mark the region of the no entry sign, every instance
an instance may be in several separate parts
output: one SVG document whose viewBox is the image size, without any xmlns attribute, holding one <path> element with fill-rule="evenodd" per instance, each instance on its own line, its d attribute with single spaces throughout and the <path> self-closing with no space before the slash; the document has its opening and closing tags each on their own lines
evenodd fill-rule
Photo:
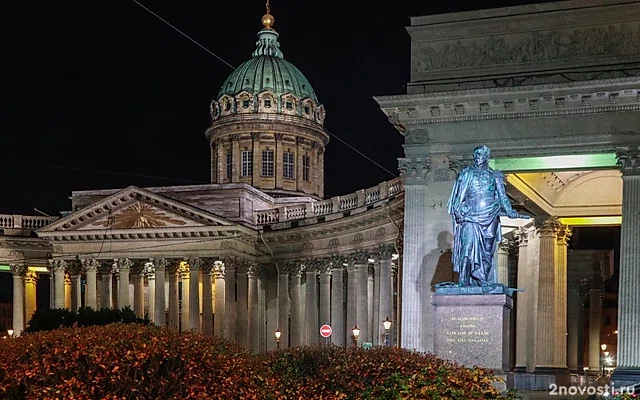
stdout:
<svg viewBox="0 0 640 400">
<path fill-rule="evenodd" d="M 324 324 L 326 325 L 322 325 L 320 329 L 320 334 L 323 338 L 327 338 L 331 336 L 332 332 L 332 329 L 330 325 L 328 325 Z"/>
</svg>

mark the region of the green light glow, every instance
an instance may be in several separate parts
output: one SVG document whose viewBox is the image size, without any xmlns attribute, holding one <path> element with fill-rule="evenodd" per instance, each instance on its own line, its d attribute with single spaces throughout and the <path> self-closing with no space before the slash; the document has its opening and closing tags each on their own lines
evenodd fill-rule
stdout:
<svg viewBox="0 0 640 400">
<path fill-rule="evenodd" d="M 588 226 L 611 225 L 621 225 L 622 220 L 622 216 L 595 216 L 593 217 L 569 217 L 559 218 L 560 222 L 563 224 L 571 226 Z"/>
<path fill-rule="evenodd" d="M 556 170 L 579 170 L 601 168 L 617 168 L 617 161 L 615 153 L 604 153 L 602 154 L 572 155 L 560 156 L 538 157 L 509 158 L 495 159 L 490 160 L 490 166 L 494 169 L 502 171 L 520 172 L 531 171 L 539 171 L 543 170 L 547 171 Z"/>
<path fill-rule="evenodd" d="M 46 267 L 34 266 L 29 266 L 28 268 L 30 271 L 42 273 L 48 273 L 48 269 Z M 11 269 L 9 265 L 0 265 L 0 272 L 9 272 L 12 270 Z"/>
</svg>

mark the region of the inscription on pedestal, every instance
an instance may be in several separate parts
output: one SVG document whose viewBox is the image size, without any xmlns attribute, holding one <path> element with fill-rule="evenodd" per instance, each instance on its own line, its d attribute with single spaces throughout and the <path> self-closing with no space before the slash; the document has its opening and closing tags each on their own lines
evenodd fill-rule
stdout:
<svg viewBox="0 0 640 400">
<path fill-rule="evenodd" d="M 462 343 L 489 343 L 489 333 L 487 330 L 483 330 L 485 321 L 485 317 L 451 317 L 452 324 L 457 325 L 457 329 L 448 331 L 445 332 L 447 342 Z"/>
<path fill-rule="evenodd" d="M 435 355 L 469 367 L 477 366 L 503 372 L 508 366 L 508 347 L 509 336 L 508 332 L 509 312 L 512 306 L 512 300 L 506 295 L 485 295 L 481 296 L 459 295 L 439 295 L 431 297 L 435 308 L 435 340 L 434 345 Z"/>
</svg>

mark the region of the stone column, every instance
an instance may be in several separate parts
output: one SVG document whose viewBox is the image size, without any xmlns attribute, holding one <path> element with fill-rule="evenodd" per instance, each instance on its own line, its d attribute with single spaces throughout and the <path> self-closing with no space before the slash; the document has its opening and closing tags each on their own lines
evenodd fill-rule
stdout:
<svg viewBox="0 0 640 400">
<path fill-rule="evenodd" d="M 215 336 L 222 337 L 227 337 L 226 331 L 227 321 L 226 314 L 227 310 L 226 297 L 227 299 L 226 286 L 226 272 L 224 263 L 220 262 L 216 262 L 213 268 L 213 272 L 215 289 L 215 318 L 213 327 Z M 205 283 L 209 287 L 211 287 L 211 281 Z"/>
<path fill-rule="evenodd" d="M 498 247 L 497 254 L 497 276 L 498 282 L 508 287 L 509 285 L 509 248 L 512 242 L 508 239 L 503 238 L 501 242 Z"/>
<path fill-rule="evenodd" d="M 294 264 L 289 262 L 287 263 L 281 263 L 277 264 L 278 274 L 278 324 L 277 329 L 279 329 L 281 333 L 280 341 L 280 347 L 285 348 L 289 347 L 289 305 L 290 307 L 289 298 L 289 273 L 294 269 Z"/>
<path fill-rule="evenodd" d="M 619 290 L 618 321 L 617 367 L 612 377 L 612 382 L 618 387 L 640 381 L 640 347 L 637 342 L 640 334 L 640 270 L 640 145 L 628 148 L 618 149 L 618 162 L 621 168 L 623 184 L 622 217 L 620 248 Z"/>
<path fill-rule="evenodd" d="M 357 288 L 356 321 L 360 330 L 359 339 L 358 337 L 359 344 L 370 341 L 368 321 L 369 310 L 368 309 L 368 265 L 369 253 L 357 252 L 355 256 L 355 262 L 357 278 Z"/>
<path fill-rule="evenodd" d="M 589 371 L 593 373 L 600 373 L 601 369 L 601 339 L 600 335 L 601 331 L 601 317 L 602 313 L 601 290 L 597 288 L 591 288 L 589 295 L 589 337 L 588 360 Z"/>
<path fill-rule="evenodd" d="M 178 273 L 178 279 L 180 283 L 179 288 L 179 329 L 184 332 L 189 330 L 190 308 L 191 291 L 190 280 L 190 273 L 188 264 L 181 264 Z"/>
<path fill-rule="evenodd" d="M 70 276 L 71 283 L 70 290 L 70 310 L 76 313 L 82 305 L 82 264 L 79 258 L 74 259 L 67 262 L 67 270 Z"/>
<path fill-rule="evenodd" d="M 305 339 L 304 343 L 307 345 L 314 345 L 318 343 L 319 334 L 318 313 L 317 271 L 318 264 L 315 260 L 306 263 L 305 268 L 306 279 L 305 288 L 305 309 L 304 313 L 305 319 L 304 325 L 305 329 Z"/>
<path fill-rule="evenodd" d="M 531 232 L 529 228 L 522 228 L 516 231 L 516 235 L 518 245 L 517 278 L 517 284 L 518 288 L 524 289 L 524 292 L 516 293 L 516 346 L 515 365 L 514 370 L 520 372 L 530 371 L 529 365 L 532 358 L 531 354 L 534 341 L 533 328 L 532 311 L 534 299 L 533 295 L 534 291 L 534 269 L 530 267 L 530 263 L 528 251 L 528 245 Z"/>
<path fill-rule="evenodd" d="M 130 278 L 129 280 L 130 270 L 132 263 L 130 260 L 125 258 L 117 260 L 118 272 L 118 308 L 122 309 L 126 307 L 130 307 L 131 303 L 129 293 L 129 286 Z"/>
<path fill-rule="evenodd" d="M 84 269 L 86 273 L 86 289 L 85 306 L 90 308 L 94 310 L 98 310 L 97 295 L 97 281 L 96 276 L 99 265 L 98 261 L 92 258 L 82 260 L 82 264 Z"/>
<path fill-rule="evenodd" d="M 247 327 L 250 347 L 252 351 L 257 352 L 260 350 L 260 330 L 262 330 L 260 323 L 260 315 L 258 285 L 258 265 L 249 265 L 247 272 L 248 282 L 248 323 Z"/>
<path fill-rule="evenodd" d="M 131 263 L 131 273 L 133 276 L 133 310 L 137 317 L 143 319 L 145 314 L 144 299 L 144 261 L 137 260 Z"/>
<path fill-rule="evenodd" d="M 228 258 L 223 259 L 223 264 L 225 271 L 225 321 L 226 319 L 225 328 L 225 338 L 235 341 L 236 335 L 236 274 L 236 263 L 234 259 Z"/>
<path fill-rule="evenodd" d="M 392 256 L 396 248 L 391 244 L 380 245 L 378 250 L 379 264 L 379 295 L 380 301 L 378 315 L 378 326 L 376 329 L 380 338 L 380 344 L 384 344 L 385 332 L 383 322 L 388 317 L 392 322 L 392 330 L 397 321 L 392 321 L 393 317 L 393 289 L 392 266 Z M 389 332 L 389 345 L 392 344 L 391 332 Z"/>
<path fill-rule="evenodd" d="M 24 326 L 28 325 L 28 323 L 36 310 L 37 306 L 37 302 L 36 285 L 38 277 L 35 272 L 27 269 L 24 277 L 25 289 L 25 313 Z"/>
<path fill-rule="evenodd" d="M 70 310 L 72 309 L 72 284 L 71 277 L 69 274 L 65 274 L 64 279 L 64 308 Z"/>
<path fill-rule="evenodd" d="M 23 331 L 25 327 L 24 306 L 24 289 L 25 291 L 24 277 L 27 271 L 27 267 L 22 264 L 14 264 L 10 266 L 13 276 L 13 323 L 12 328 L 14 331 L 14 335 L 19 336 Z"/>
<path fill-rule="evenodd" d="M 153 264 L 152 265 L 153 260 L 150 262 L 146 262 L 144 266 L 143 272 L 146 277 L 147 281 L 147 301 L 146 312 L 149 320 L 155 323 L 155 302 L 156 298 L 155 289 L 156 285 L 155 272 L 155 268 Z"/>
<path fill-rule="evenodd" d="M 348 262 L 347 271 L 347 282 L 346 305 L 346 341 L 349 346 L 353 343 L 352 329 L 357 325 L 357 285 L 356 268 L 353 256 L 351 255 Z"/>
<path fill-rule="evenodd" d="M 404 232 L 402 270 L 399 279 L 401 283 L 400 330 L 400 346 L 407 349 L 428 352 L 434 352 L 434 332 L 433 327 L 434 311 L 431 302 L 431 280 L 435 273 L 438 257 L 428 257 L 431 249 L 439 249 L 438 239 L 443 233 L 451 231 L 451 217 L 447 214 L 446 205 L 451 192 L 453 177 L 449 169 L 448 160 L 429 157 L 419 158 L 399 158 L 399 168 L 401 175 L 405 177 L 405 203 Z M 435 171 L 444 173 L 437 175 L 429 172 L 431 163 L 443 166 Z"/>
<path fill-rule="evenodd" d="M 65 308 L 65 290 L 64 286 L 65 276 L 66 262 L 61 259 L 52 259 L 54 260 L 49 260 L 51 269 L 53 270 L 54 282 L 54 308 L 59 309 Z"/>
<path fill-rule="evenodd" d="M 237 280 L 237 287 L 236 316 L 237 320 L 236 329 L 236 342 L 247 347 L 249 346 L 248 326 L 249 301 L 248 303 L 248 279 L 247 275 L 248 269 L 248 263 L 242 259 L 238 259 L 236 264 Z"/>
<path fill-rule="evenodd" d="M 568 287 L 567 310 L 568 315 L 567 320 L 567 365 L 570 371 L 580 373 L 584 372 L 579 368 L 578 361 L 578 353 L 583 350 L 581 347 L 581 343 L 579 340 L 579 334 L 582 329 L 582 301 L 580 297 L 577 282 L 573 281 Z"/>
<path fill-rule="evenodd" d="M 155 284 L 155 288 L 153 322 L 160 327 L 166 326 L 165 311 L 166 307 L 165 302 L 165 269 L 168 263 L 164 258 L 153 259 L 153 271 Z"/>
<path fill-rule="evenodd" d="M 343 273 L 345 261 L 345 258 L 340 256 L 333 256 L 331 260 L 332 271 L 331 292 L 331 324 L 333 332 L 331 337 L 332 343 L 338 346 L 344 346 L 346 334 L 344 318 L 344 294 Z"/>
<path fill-rule="evenodd" d="M 276 142 L 274 157 L 274 175 L 275 189 L 282 189 L 283 185 L 283 155 L 284 153 L 283 148 L 284 144 L 283 141 L 284 135 L 281 133 L 274 133 L 275 144 Z"/>
<path fill-rule="evenodd" d="M 199 333 L 201 332 L 200 311 L 199 281 L 201 260 L 197 258 L 190 258 L 188 264 L 189 262 L 189 326 L 188 324 L 189 329 Z"/>
<path fill-rule="evenodd" d="M 49 284 L 50 288 L 49 305 L 49 309 L 54 309 L 55 307 L 55 291 L 54 276 L 52 267 L 49 265 L 47 267 L 49 274 Z"/>
<path fill-rule="evenodd" d="M 239 142 L 240 138 L 240 134 L 231 134 L 232 167 L 232 178 L 231 182 L 235 183 L 238 182 L 241 174 L 241 160 Z"/>
<path fill-rule="evenodd" d="M 169 300 L 168 315 L 169 323 L 169 327 L 178 330 L 180 327 L 180 314 L 179 291 L 179 286 L 178 282 L 180 274 L 180 260 L 174 260 L 169 260 L 166 267 L 168 280 Z M 158 277 L 156 274 L 156 293 L 158 293 L 159 285 Z"/>
<path fill-rule="evenodd" d="M 320 260 L 319 269 L 320 276 L 319 283 L 319 325 L 330 324 L 331 302 L 331 277 L 332 271 L 330 261 L 325 259 L 326 260 Z M 319 334 L 319 327 L 316 333 Z"/>
<path fill-rule="evenodd" d="M 372 342 L 375 347 L 383 343 L 384 336 L 381 335 L 382 330 L 381 329 L 384 318 L 380 319 L 380 304 L 381 300 L 380 283 L 380 261 L 379 252 L 376 250 L 375 261 L 370 267 L 370 279 L 373 279 L 373 284 L 369 287 L 370 309 L 370 313 L 372 321 L 371 330 Z"/>
<path fill-rule="evenodd" d="M 214 267 L 215 260 L 211 258 L 202 258 L 200 267 L 202 272 L 202 333 L 209 336 L 214 335 L 214 320 L 213 295 L 212 274 L 212 270 Z M 220 323 L 217 317 L 217 310 L 216 313 L 216 322 Z M 216 336 L 220 336 L 217 333 Z"/>
<path fill-rule="evenodd" d="M 291 275 L 291 318 L 290 325 L 291 323 L 290 346 L 292 347 L 301 346 L 303 343 L 304 332 L 303 327 L 304 323 L 301 290 L 301 279 L 304 267 L 301 263 L 295 262 L 292 268 Z"/>
<path fill-rule="evenodd" d="M 101 308 L 111 309 L 112 305 L 112 295 L 112 280 L 113 262 L 104 260 L 100 261 L 99 260 L 98 271 L 101 277 L 100 293 L 101 293 Z"/>
<path fill-rule="evenodd" d="M 374 309 L 374 268 L 371 262 L 367 266 L 367 308 L 368 306 L 367 325 L 369 334 L 367 342 L 374 343 L 374 336 L 378 337 L 374 332 L 377 333 L 377 328 L 374 329 L 374 322 L 377 318 L 378 310 Z M 373 317 L 375 313 L 376 318 Z M 376 344 L 377 346 L 377 339 Z"/>
<path fill-rule="evenodd" d="M 542 372 L 554 372 L 566 369 L 566 292 L 566 253 L 556 247 L 565 246 L 569 233 L 554 217 L 543 221 L 537 221 L 536 225 L 539 241 L 539 266 L 537 286 L 538 295 L 534 316 L 536 320 L 535 343 L 535 370 Z"/>
<path fill-rule="evenodd" d="M 217 157 L 216 163 L 217 177 L 217 183 L 223 183 L 226 178 L 226 161 L 225 146 L 222 138 L 214 139 L 214 143 L 216 147 Z"/>
</svg>

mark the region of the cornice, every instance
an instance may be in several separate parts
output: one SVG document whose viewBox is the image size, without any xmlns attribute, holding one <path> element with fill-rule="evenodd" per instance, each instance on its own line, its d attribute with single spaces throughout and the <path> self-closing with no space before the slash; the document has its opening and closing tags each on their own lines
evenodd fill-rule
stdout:
<svg viewBox="0 0 640 400">
<path fill-rule="evenodd" d="M 424 100 L 448 98 L 481 97 L 506 94 L 514 96 L 519 94 L 523 95 L 537 92 L 544 93 L 566 90 L 570 91 L 590 89 L 589 92 L 612 91 L 637 90 L 640 86 L 640 80 L 636 77 L 611 79 L 584 81 L 535 85 L 504 87 L 480 89 L 472 89 L 456 91 L 447 91 L 397 95 L 373 96 L 374 100 L 387 107 L 404 106 L 413 101 L 417 104 L 423 104 Z"/>
<path fill-rule="evenodd" d="M 62 231 L 50 232 L 41 235 L 54 242 L 100 241 L 103 240 L 113 240 L 117 241 L 171 239 L 194 239 L 209 238 L 215 240 L 232 239 L 236 239 L 255 246 L 257 239 L 257 232 L 252 234 L 239 229 L 239 226 L 225 226 L 223 227 L 191 227 L 134 229 L 104 230 L 71 231 L 67 232 Z"/>
</svg>

